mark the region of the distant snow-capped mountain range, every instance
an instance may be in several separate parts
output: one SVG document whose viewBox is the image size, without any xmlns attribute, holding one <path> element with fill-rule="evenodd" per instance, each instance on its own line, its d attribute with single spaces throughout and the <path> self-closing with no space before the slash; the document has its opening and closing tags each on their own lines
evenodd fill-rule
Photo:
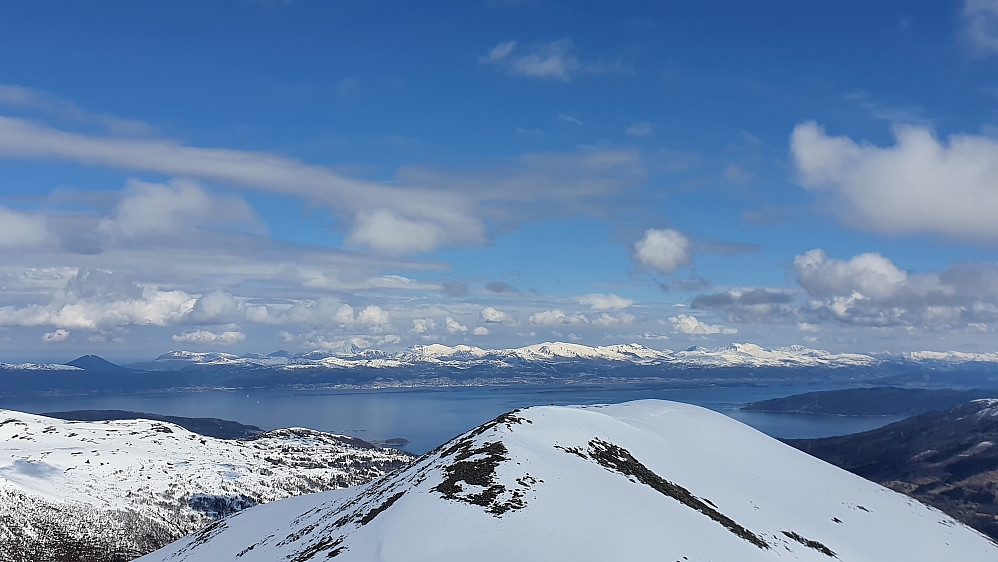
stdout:
<svg viewBox="0 0 998 562">
<path fill-rule="evenodd" d="M 525 362 L 601 361 L 645 365 L 670 365 L 678 367 L 842 367 L 870 366 L 886 362 L 935 363 L 962 363 L 975 362 L 998 363 L 998 353 L 980 353 L 923 351 L 906 353 L 896 356 L 837 353 L 796 345 L 769 349 L 750 343 L 739 343 L 710 348 L 697 346 L 682 351 L 658 350 L 635 343 L 593 347 L 574 343 L 546 342 L 523 347 L 507 349 L 487 349 L 466 345 L 448 346 L 440 344 L 418 345 L 399 352 L 354 349 L 342 351 L 317 350 L 305 353 L 293 354 L 283 351 L 267 355 L 255 354 L 238 355 L 220 352 L 171 351 L 142 366 L 182 364 L 300 368 L 305 367 L 321 367 L 338 368 L 360 366 L 378 368 L 388 368 L 427 364 L 458 366 L 488 363 L 497 366 L 517 366 Z"/>
<path fill-rule="evenodd" d="M 814 377 L 846 383 L 893 385 L 912 383 L 983 386 L 998 386 L 998 353 L 917 352 L 900 355 L 871 355 L 833 352 L 796 346 L 767 349 L 749 342 L 713 348 L 694 347 L 682 351 L 656 350 L 636 343 L 593 347 L 574 343 L 551 342 L 510 349 L 485 349 L 472 346 L 420 345 L 392 352 L 371 349 L 319 350 L 303 353 L 275 352 L 267 355 L 252 353 L 240 355 L 221 352 L 170 351 L 150 361 L 119 366 L 89 354 L 63 365 L 0 363 L 0 372 L 5 384 L 0 387 L 0 396 L 48 392 L 88 392 L 111 389 L 118 392 L 224 388 L 359 388 L 476 386 L 638 382 L 642 381 L 715 383 L 786 380 Z M 155 372 L 157 376 L 136 376 Z"/>
<path fill-rule="evenodd" d="M 184 362 L 198 364 L 280 366 L 291 368 L 306 366 L 344 367 L 359 366 L 385 368 L 422 364 L 433 364 L 457 366 L 487 363 L 497 366 L 516 366 L 525 362 L 600 361 L 652 365 L 672 364 L 678 366 L 718 367 L 725 366 L 851 366 L 876 364 L 879 360 L 871 356 L 856 354 L 838 354 L 796 346 L 768 349 L 752 344 L 736 344 L 715 348 L 694 347 L 684 351 L 656 350 L 637 344 L 626 344 L 594 347 L 573 343 L 547 342 L 519 348 L 507 349 L 485 349 L 468 345 L 449 346 L 437 344 L 415 346 L 400 352 L 356 349 L 348 352 L 314 351 L 302 354 L 238 355 L 215 352 L 200 353 L 185 351 L 173 351 L 159 356 L 154 363 Z"/>
<path fill-rule="evenodd" d="M 507 349 L 487 349 L 466 345 L 448 346 L 440 344 L 417 345 L 396 353 L 372 349 L 320 350 L 298 353 L 280 351 L 269 354 L 250 353 L 239 355 L 225 352 L 176 350 L 165 353 L 150 361 L 127 365 L 136 370 L 175 370 L 195 366 L 266 368 L 291 370 L 306 368 L 393 368 L 440 365 L 454 367 L 487 365 L 496 368 L 521 366 L 526 363 L 595 362 L 642 365 L 660 365 L 681 368 L 774 367 L 865 367 L 888 363 L 937 364 L 998 363 L 998 352 L 983 353 L 922 351 L 904 353 L 897 355 L 837 353 L 797 345 L 767 349 L 752 343 L 738 343 L 712 348 L 696 346 L 682 351 L 658 350 L 634 343 L 592 347 L 580 344 L 559 342 L 546 342 L 523 347 Z M 98 370 L 116 366 L 95 356 L 85 356 L 66 364 L 36 363 L 0 363 L 0 371 L 53 371 Z"/>
</svg>

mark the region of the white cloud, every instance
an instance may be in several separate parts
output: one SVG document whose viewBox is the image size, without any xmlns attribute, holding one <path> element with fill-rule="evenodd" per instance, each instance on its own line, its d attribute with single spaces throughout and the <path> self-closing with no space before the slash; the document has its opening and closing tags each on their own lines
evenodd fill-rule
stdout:
<svg viewBox="0 0 998 562">
<path fill-rule="evenodd" d="M 993 219 L 998 213 L 998 140 L 978 135 L 952 135 L 943 144 L 929 128 L 907 125 L 894 126 L 895 145 L 886 147 L 858 143 L 847 137 L 831 137 L 814 121 L 797 124 L 791 138 L 791 150 L 802 187 L 832 195 L 838 217 L 847 225 L 895 235 L 925 232 L 970 239 L 998 240 L 998 221 Z"/>
<path fill-rule="evenodd" d="M 113 218 L 103 219 L 98 227 L 102 232 L 130 236 L 151 234 L 164 235 L 198 224 L 249 224 L 255 221 L 255 214 L 248 204 L 240 197 L 231 196 L 222 198 L 213 197 L 192 180 L 174 180 L 166 184 L 151 183 L 130 180 Z"/>
<path fill-rule="evenodd" d="M 22 213 L 0 206 L 0 248 L 27 248 L 41 246 L 52 238 L 48 230 L 47 223 L 44 217 Z"/>
<path fill-rule="evenodd" d="M 656 128 L 655 123 L 647 121 L 641 121 L 639 122 L 635 122 L 627 127 L 626 132 L 628 135 L 637 136 L 649 136 L 654 135 Z"/>
<path fill-rule="evenodd" d="M 477 326 L 479 327 L 474 328 L 473 333 L 474 335 L 479 336 L 487 336 L 490 334 L 490 330 L 488 328 L 481 326 Z"/>
<path fill-rule="evenodd" d="M 535 325 L 556 325 L 565 323 L 567 317 L 565 313 L 559 309 L 555 309 L 534 313 L 530 315 L 529 320 L 530 324 Z"/>
<path fill-rule="evenodd" d="M 643 237 L 634 246 L 635 257 L 638 262 L 664 273 L 670 274 L 680 267 L 691 264 L 692 258 L 692 253 L 690 241 L 685 235 L 675 229 L 647 229 Z"/>
<path fill-rule="evenodd" d="M 579 298 L 578 302 L 583 305 L 589 306 L 593 310 L 597 311 L 616 310 L 620 310 L 630 306 L 635 302 L 631 299 L 627 299 L 614 294 L 591 294 Z"/>
<path fill-rule="evenodd" d="M 463 333 L 468 331 L 468 327 L 461 324 L 450 316 L 445 317 L 445 326 L 448 333 L 452 334 L 459 333 Z"/>
<path fill-rule="evenodd" d="M 964 29 L 966 37 L 976 52 L 983 55 L 991 55 L 998 54 L 998 0 L 964 0 L 963 17 L 965 27 Z"/>
<path fill-rule="evenodd" d="M 246 338 L 242 332 L 236 331 L 228 331 L 217 333 L 205 330 L 198 330 L 175 335 L 171 338 L 174 343 L 184 343 L 200 345 L 221 345 L 225 346 L 243 343 Z"/>
<path fill-rule="evenodd" d="M 631 324 L 635 321 L 635 317 L 633 315 L 626 313 L 620 313 L 616 315 L 612 315 L 607 313 L 603 313 L 591 322 L 594 326 L 607 327 L 612 327 Z"/>
<path fill-rule="evenodd" d="M 194 320 L 200 323 L 228 323 L 237 319 L 242 315 L 241 304 L 236 298 L 229 294 L 219 290 L 215 290 L 207 293 L 197 298 L 190 315 Z"/>
<path fill-rule="evenodd" d="M 196 299 L 183 291 L 162 291 L 149 287 L 141 289 L 141 295 L 136 298 L 106 299 L 95 297 L 79 299 L 71 295 L 57 298 L 46 304 L 32 304 L 20 307 L 12 306 L 0 306 L 0 326 L 51 326 L 68 329 L 101 329 L 132 325 L 164 326 L 180 322 L 190 314 Z"/>
<path fill-rule="evenodd" d="M 529 318 L 530 324 L 535 325 L 544 326 L 570 324 L 587 324 L 588 320 L 584 315 L 580 314 L 569 315 L 559 309 L 553 309 L 531 314 Z"/>
<path fill-rule="evenodd" d="M 382 336 L 376 340 L 379 345 L 393 345 L 397 344 L 401 342 L 401 338 L 397 335 L 393 334 L 387 334 Z"/>
<path fill-rule="evenodd" d="M 510 314 L 492 307 L 484 307 L 480 313 L 480 321 L 487 323 L 511 323 L 513 319 Z"/>
<path fill-rule="evenodd" d="M 893 296 L 910 284 L 907 273 L 899 269 L 888 259 L 876 253 L 867 253 L 858 255 L 847 261 L 831 259 L 823 249 L 814 249 L 795 257 L 793 264 L 796 271 L 798 283 L 810 293 L 817 296 L 846 295 L 857 293 L 864 297 L 885 298 Z"/>
<path fill-rule="evenodd" d="M 391 254 L 403 254 L 423 252 L 433 249 L 447 240 L 448 236 L 442 225 L 429 221 L 404 217 L 393 209 L 382 208 L 358 213 L 353 230 L 347 238 L 348 242 L 378 249 L 383 252 Z"/>
<path fill-rule="evenodd" d="M 699 321 L 696 317 L 689 315 L 677 315 L 668 319 L 672 324 L 675 331 L 691 335 L 733 334 L 737 333 L 737 329 L 731 328 L 727 328 L 717 325 L 710 325 Z"/>
<path fill-rule="evenodd" d="M 413 320 L 413 326 L 411 331 L 418 334 L 422 334 L 436 330 L 436 323 L 433 319 L 427 318 L 418 318 Z"/>
<path fill-rule="evenodd" d="M 63 329 L 58 329 L 53 332 L 48 332 L 43 334 L 42 338 L 43 342 L 48 343 L 56 343 L 66 341 L 70 335 L 70 331 Z"/>
<path fill-rule="evenodd" d="M 356 319 L 353 307 L 346 304 L 341 304 L 336 307 L 335 311 L 332 316 L 333 321 L 340 324 L 348 325 L 354 323 Z"/>
<path fill-rule="evenodd" d="M 362 310 L 357 316 L 357 322 L 374 326 L 380 326 L 387 325 L 391 322 L 391 317 L 390 313 L 375 305 L 369 305 Z"/>
</svg>

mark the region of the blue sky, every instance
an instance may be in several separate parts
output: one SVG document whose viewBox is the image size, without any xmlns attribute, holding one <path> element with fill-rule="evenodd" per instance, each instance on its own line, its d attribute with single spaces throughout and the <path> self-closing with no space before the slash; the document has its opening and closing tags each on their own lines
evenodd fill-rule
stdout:
<svg viewBox="0 0 998 562">
<path fill-rule="evenodd" d="M 752 341 L 768 347 L 798 344 L 838 351 L 994 350 L 998 311 L 998 2 L 575 3 L 530 1 L 348 3 L 245 0 L 207 3 L 34 2 L 5 5 L 0 23 L 0 360 L 67 359 L 84 352 L 115 358 L 142 358 L 175 348 L 262 352 L 357 346 L 391 349 L 429 343 L 507 348 L 556 339 L 596 345 L 631 342 L 671 349 Z"/>
</svg>

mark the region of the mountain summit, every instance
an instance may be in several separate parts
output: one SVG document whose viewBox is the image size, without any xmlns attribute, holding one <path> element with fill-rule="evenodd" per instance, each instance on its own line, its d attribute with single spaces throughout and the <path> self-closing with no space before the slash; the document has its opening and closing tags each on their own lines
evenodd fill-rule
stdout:
<svg viewBox="0 0 998 562">
<path fill-rule="evenodd" d="M 650 400 L 600 407 L 537 407 L 509 413 L 451 440 L 404 469 L 364 487 L 292 498 L 244 510 L 146 557 L 145 562 L 164 561 L 381 560 L 432 561 L 583 560 L 736 560 L 745 562 L 779 560 L 929 560 L 992 561 L 998 559 L 998 545 L 938 511 L 802 453 L 722 415 L 698 407 L 664 401 Z"/>
<path fill-rule="evenodd" d="M 107 373 L 114 372 L 126 372 L 131 370 L 106 360 L 96 355 L 87 354 L 65 364 L 67 365 L 88 371 L 98 371 Z"/>
</svg>

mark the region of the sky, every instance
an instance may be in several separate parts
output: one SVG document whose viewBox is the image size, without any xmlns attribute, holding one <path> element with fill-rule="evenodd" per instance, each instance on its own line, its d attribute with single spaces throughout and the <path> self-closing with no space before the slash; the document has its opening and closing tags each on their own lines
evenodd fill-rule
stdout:
<svg viewBox="0 0 998 562">
<path fill-rule="evenodd" d="M 632 343 L 674 350 L 739 342 L 869 353 L 933 350 L 996 351 L 998 303 L 998 0 L 863 2 L 579 2 L 495 0 L 472 2 L 324 2 L 304 0 L 125 2 L 9 2 L 0 18 L 0 361 L 67 360 L 87 352 L 113 359 L 146 359 L 172 349 L 253 352 L 405 348 L 433 343 L 507 349 L 551 340 L 597 345 Z"/>
</svg>

